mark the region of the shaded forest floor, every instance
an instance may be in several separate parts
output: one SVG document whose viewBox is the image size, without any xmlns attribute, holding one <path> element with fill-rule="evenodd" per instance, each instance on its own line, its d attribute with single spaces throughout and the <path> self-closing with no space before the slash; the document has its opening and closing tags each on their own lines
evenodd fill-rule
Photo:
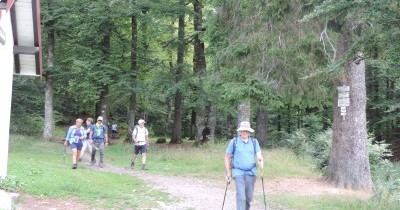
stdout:
<svg viewBox="0 0 400 210">
<path fill-rule="evenodd" d="M 106 163 L 104 168 L 99 168 L 96 166 L 90 166 L 87 154 L 85 159 L 80 166 L 96 172 L 109 173 L 120 175 L 128 175 L 133 176 L 144 182 L 147 186 L 155 190 L 167 193 L 169 197 L 168 201 L 160 200 L 155 201 L 159 207 L 155 208 L 131 208 L 135 209 L 189 210 L 191 209 L 200 210 L 220 209 L 222 204 L 225 187 L 225 183 L 222 176 L 220 178 L 181 176 L 159 173 L 150 167 L 150 171 L 133 170 L 115 165 L 111 163 Z M 274 210 L 281 209 L 289 209 L 280 203 L 280 197 L 294 196 L 307 197 L 334 196 L 345 197 L 349 197 L 363 200 L 369 198 L 370 195 L 358 192 L 336 188 L 322 181 L 317 177 L 291 177 L 267 176 L 264 178 L 268 209 Z M 39 197 L 24 193 L 22 193 L 18 199 L 16 209 L 61 210 L 74 208 L 75 209 L 100 209 L 86 204 L 78 199 L 74 197 L 66 199 L 57 198 Z M 258 177 L 256 184 L 255 197 L 252 209 L 263 209 L 263 201 L 261 181 Z M 234 183 L 229 185 L 224 209 L 235 209 L 235 204 Z M 67 155 L 68 159 L 70 159 L 70 154 Z"/>
</svg>

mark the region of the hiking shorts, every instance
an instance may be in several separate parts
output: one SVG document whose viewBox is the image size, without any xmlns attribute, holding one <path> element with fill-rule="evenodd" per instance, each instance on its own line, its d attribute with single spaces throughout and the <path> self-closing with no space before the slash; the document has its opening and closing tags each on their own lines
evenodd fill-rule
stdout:
<svg viewBox="0 0 400 210">
<path fill-rule="evenodd" d="M 147 152 L 147 145 L 135 145 L 134 148 L 134 154 L 137 155 L 140 153 L 141 154 L 142 154 Z"/>
<path fill-rule="evenodd" d="M 79 142 L 70 144 L 70 149 L 73 150 L 71 149 L 76 149 L 80 151 L 81 150 L 82 150 L 83 145 L 82 141 L 77 141 Z"/>
</svg>

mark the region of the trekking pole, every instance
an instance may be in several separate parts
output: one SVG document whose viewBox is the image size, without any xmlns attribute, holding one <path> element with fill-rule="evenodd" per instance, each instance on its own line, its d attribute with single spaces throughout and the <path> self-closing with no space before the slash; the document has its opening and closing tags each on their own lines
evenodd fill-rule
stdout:
<svg viewBox="0 0 400 210">
<path fill-rule="evenodd" d="M 223 210 L 224 209 L 224 205 L 227 191 L 229 183 L 230 182 L 226 181 L 226 186 L 223 200 L 222 209 Z"/>
<path fill-rule="evenodd" d="M 266 203 L 266 199 L 264 187 L 263 175 L 264 173 L 264 168 L 262 168 L 262 172 L 261 176 L 262 186 L 263 193 L 264 203 L 265 210 L 267 209 Z"/>
<path fill-rule="evenodd" d="M 66 163 L 66 154 L 67 146 L 63 145 L 64 149 L 63 147 L 63 156 L 64 166 Z"/>
</svg>

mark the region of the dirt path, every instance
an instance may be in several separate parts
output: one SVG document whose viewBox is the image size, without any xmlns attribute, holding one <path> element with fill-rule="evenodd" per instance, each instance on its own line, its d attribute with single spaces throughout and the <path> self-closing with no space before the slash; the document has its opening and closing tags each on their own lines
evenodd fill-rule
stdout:
<svg viewBox="0 0 400 210">
<path fill-rule="evenodd" d="M 155 189 L 163 191 L 168 193 L 178 200 L 175 202 L 169 203 L 158 202 L 162 210 L 208 210 L 221 209 L 225 190 L 225 183 L 211 180 L 206 180 L 187 177 L 182 177 L 158 175 L 151 174 L 145 171 L 137 170 L 130 170 L 106 164 L 104 168 L 92 167 L 94 170 L 119 174 L 128 174 L 139 178 Z M 231 184 L 228 188 L 224 209 L 230 210 L 235 209 L 235 203 L 234 184 Z M 256 201 L 252 205 L 252 209 L 257 210 L 264 209 L 263 204 Z M 282 210 L 286 208 L 268 206 L 268 210 Z M 262 191 L 258 191 L 255 196 L 259 196 Z"/>
<path fill-rule="evenodd" d="M 159 201 L 160 210 L 208 210 L 221 209 L 225 188 L 225 182 L 222 180 L 217 181 L 213 180 L 200 179 L 188 177 L 184 177 L 157 175 L 152 174 L 147 171 L 135 170 L 129 170 L 125 168 L 117 167 L 106 163 L 104 168 L 100 168 L 96 166 L 90 166 L 87 160 L 83 163 L 87 167 L 93 170 L 118 174 L 124 174 L 137 177 L 155 189 L 169 193 L 177 201 L 166 203 Z M 307 196 L 330 195 L 341 195 L 368 199 L 369 195 L 358 192 L 336 188 L 322 181 L 315 178 L 279 178 L 271 180 L 265 180 L 265 187 L 267 195 L 267 205 L 269 210 L 285 210 L 287 209 L 269 201 L 269 195 L 292 195 Z M 59 210 L 76 209 L 92 209 L 72 198 L 67 201 L 60 199 L 37 198 L 26 194 L 22 194 L 19 200 L 24 201 L 17 204 L 17 209 Z M 252 210 L 264 210 L 262 200 L 262 191 L 260 179 L 257 179 L 255 193 L 255 197 L 259 198 L 252 205 Z M 230 210 L 235 209 L 235 201 L 234 184 L 232 183 L 228 188 L 224 209 Z"/>
</svg>

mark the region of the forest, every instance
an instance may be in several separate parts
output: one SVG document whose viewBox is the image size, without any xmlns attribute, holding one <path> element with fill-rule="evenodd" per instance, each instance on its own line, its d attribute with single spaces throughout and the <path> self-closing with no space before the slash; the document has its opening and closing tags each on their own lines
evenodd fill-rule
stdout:
<svg viewBox="0 0 400 210">
<path fill-rule="evenodd" d="M 82 0 L 41 0 L 44 72 L 41 78 L 14 76 L 10 133 L 39 136 L 45 141 L 56 140 L 56 128 L 63 129 L 73 124 L 76 118 L 104 116 L 104 123 L 117 123 L 124 142 L 130 142 L 132 130 L 140 118 L 145 119 L 151 136 L 165 139 L 170 144 L 179 144 L 189 141 L 196 147 L 206 144 L 225 143 L 235 135 L 239 121 L 250 121 L 262 148 L 289 148 L 299 155 L 311 155 L 316 161 L 317 167 L 326 173 L 327 180 L 341 187 L 371 191 L 373 187 L 370 166 L 374 175 L 374 161 L 400 161 L 400 1 L 396 0 L 141 0 Z M 373 159 L 367 148 L 376 148 L 375 153 L 383 153 L 384 160 Z M 348 100 L 340 104 L 341 96 Z"/>
</svg>

